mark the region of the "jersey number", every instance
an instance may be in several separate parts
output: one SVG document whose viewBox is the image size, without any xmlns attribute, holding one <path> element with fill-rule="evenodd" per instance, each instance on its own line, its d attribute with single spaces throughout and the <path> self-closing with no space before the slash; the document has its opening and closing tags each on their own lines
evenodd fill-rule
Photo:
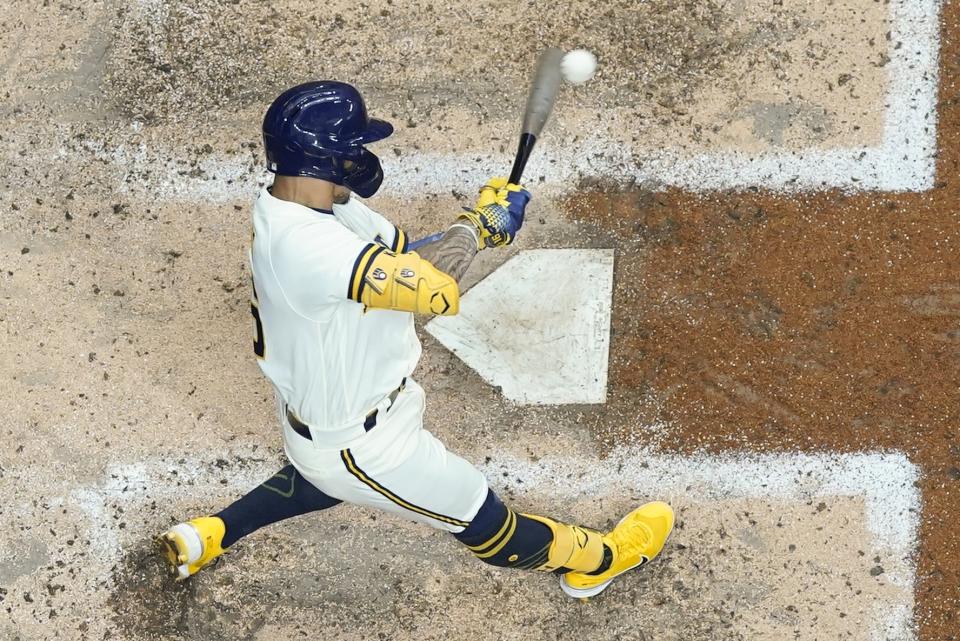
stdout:
<svg viewBox="0 0 960 641">
<path fill-rule="evenodd" d="M 251 313 L 255 321 L 256 329 L 256 337 L 254 343 L 254 351 L 257 357 L 262 359 L 265 358 L 265 347 L 263 329 L 262 323 L 258 306 L 258 301 L 255 286 L 252 282 L 253 294 L 253 298 L 251 302 Z"/>
</svg>

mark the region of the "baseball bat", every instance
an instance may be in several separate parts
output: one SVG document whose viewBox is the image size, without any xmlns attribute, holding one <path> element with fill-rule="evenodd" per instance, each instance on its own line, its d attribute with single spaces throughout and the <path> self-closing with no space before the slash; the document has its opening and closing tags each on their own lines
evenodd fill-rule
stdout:
<svg viewBox="0 0 960 641">
<path fill-rule="evenodd" d="M 561 81 L 560 63 L 564 53 L 559 48 L 547 48 L 540 55 L 527 100 L 518 148 L 509 178 L 510 183 L 518 185 L 530 155 L 554 105 Z"/>
</svg>

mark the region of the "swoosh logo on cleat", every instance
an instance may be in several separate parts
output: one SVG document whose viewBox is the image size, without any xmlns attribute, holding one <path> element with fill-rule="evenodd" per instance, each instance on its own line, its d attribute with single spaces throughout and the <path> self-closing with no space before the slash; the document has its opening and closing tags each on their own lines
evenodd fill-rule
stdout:
<svg viewBox="0 0 960 641">
<path fill-rule="evenodd" d="M 639 564 L 634 567 L 639 567 L 644 565 L 650 561 L 649 557 L 642 555 L 641 554 L 641 559 Z"/>
<path fill-rule="evenodd" d="M 578 540 L 577 542 L 579 547 L 582 549 L 586 547 L 588 540 L 588 535 L 584 531 L 577 529 L 575 531 L 577 535 Z"/>
</svg>

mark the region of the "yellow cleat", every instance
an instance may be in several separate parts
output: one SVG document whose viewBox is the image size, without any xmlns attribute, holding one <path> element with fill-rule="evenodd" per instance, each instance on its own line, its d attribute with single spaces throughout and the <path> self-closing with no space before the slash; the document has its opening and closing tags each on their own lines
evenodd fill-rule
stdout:
<svg viewBox="0 0 960 641">
<path fill-rule="evenodd" d="M 561 586 L 564 592 L 571 597 L 583 599 L 597 595 L 605 589 L 615 577 L 631 569 L 644 565 L 660 553 L 674 525 L 674 515 L 670 506 L 662 502 L 652 502 L 639 507 L 624 517 L 610 533 L 603 536 L 603 542 L 614 554 L 608 570 L 596 575 L 579 572 L 570 572 L 562 575 Z"/>
<path fill-rule="evenodd" d="M 224 522 L 218 517 L 201 517 L 174 526 L 157 538 L 171 567 L 171 572 L 178 581 L 185 580 L 225 552 L 221 546 L 225 530 Z"/>
</svg>

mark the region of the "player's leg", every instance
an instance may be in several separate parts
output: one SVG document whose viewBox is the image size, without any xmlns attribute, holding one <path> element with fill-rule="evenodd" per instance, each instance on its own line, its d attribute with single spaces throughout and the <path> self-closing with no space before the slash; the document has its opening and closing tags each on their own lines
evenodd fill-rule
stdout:
<svg viewBox="0 0 960 641">
<path fill-rule="evenodd" d="M 304 479 L 294 467 L 288 464 L 269 479 L 243 497 L 215 515 L 223 521 L 225 528 L 222 546 L 226 548 L 233 545 L 239 539 L 267 525 L 304 514 L 329 508 L 342 502 L 325 494 Z"/>
<path fill-rule="evenodd" d="M 563 575 L 561 585 L 566 594 L 576 597 L 588 597 L 600 593 L 616 576 L 648 562 L 658 555 L 673 527 L 673 512 L 667 504 L 660 502 L 649 503 L 634 510 L 624 517 L 613 530 L 605 534 L 590 528 L 562 523 L 548 517 L 517 513 L 505 505 L 491 489 L 469 526 L 454 536 L 484 562 L 497 566 L 554 572 Z"/>
<path fill-rule="evenodd" d="M 424 392 L 416 382 L 408 379 L 406 385 L 388 409 L 379 411 L 371 429 L 345 441 L 323 440 L 323 433 L 306 438 L 285 424 L 284 446 L 288 458 L 305 478 L 326 494 L 344 501 L 396 513 L 404 517 L 454 532 L 465 528 L 486 497 L 486 482 L 482 474 L 471 465 L 457 457 L 448 457 L 444 445 L 423 429 Z"/>
<path fill-rule="evenodd" d="M 326 495 L 303 478 L 292 465 L 287 465 L 266 481 L 215 515 L 196 518 L 172 527 L 159 538 L 173 572 L 180 579 L 187 578 L 212 561 L 241 538 L 267 525 L 307 513 L 336 506 L 340 501 Z"/>
<path fill-rule="evenodd" d="M 563 523 L 548 517 L 514 512 L 489 489 L 481 472 L 468 462 L 446 450 L 442 443 L 425 430 L 420 429 L 410 439 L 417 445 L 398 465 L 361 446 L 341 451 L 343 463 L 355 482 L 339 480 L 329 491 L 348 501 L 384 509 L 450 532 L 484 562 L 503 567 L 563 573 L 561 587 L 570 596 L 586 597 L 598 594 L 618 575 L 652 560 L 662 549 L 673 527 L 673 512 L 666 503 L 649 503 L 631 512 L 610 532 L 604 533 L 590 528 Z"/>
<path fill-rule="evenodd" d="M 325 492 L 349 502 L 380 508 L 452 533 L 482 560 L 493 565 L 564 573 L 564 591 L 577 597 L 599 593 L 615 576 L 649 561 L 660 552 L 673 525 L 673 513 L 665 503 L 650 503 L 630 513 L 609 533 L 563 523 L 544 516 L 517 513 L 505 506 L 488 487 L 484 475 L 470 463 L 446 450 L 442 443 L 422 427 L 423 391 L 412 381 L 383 421 L 353 446 L 337 451 L 318 451 L 309 440 L 287 433 L 287 455 L 308 479 Z"/>
</svg>

